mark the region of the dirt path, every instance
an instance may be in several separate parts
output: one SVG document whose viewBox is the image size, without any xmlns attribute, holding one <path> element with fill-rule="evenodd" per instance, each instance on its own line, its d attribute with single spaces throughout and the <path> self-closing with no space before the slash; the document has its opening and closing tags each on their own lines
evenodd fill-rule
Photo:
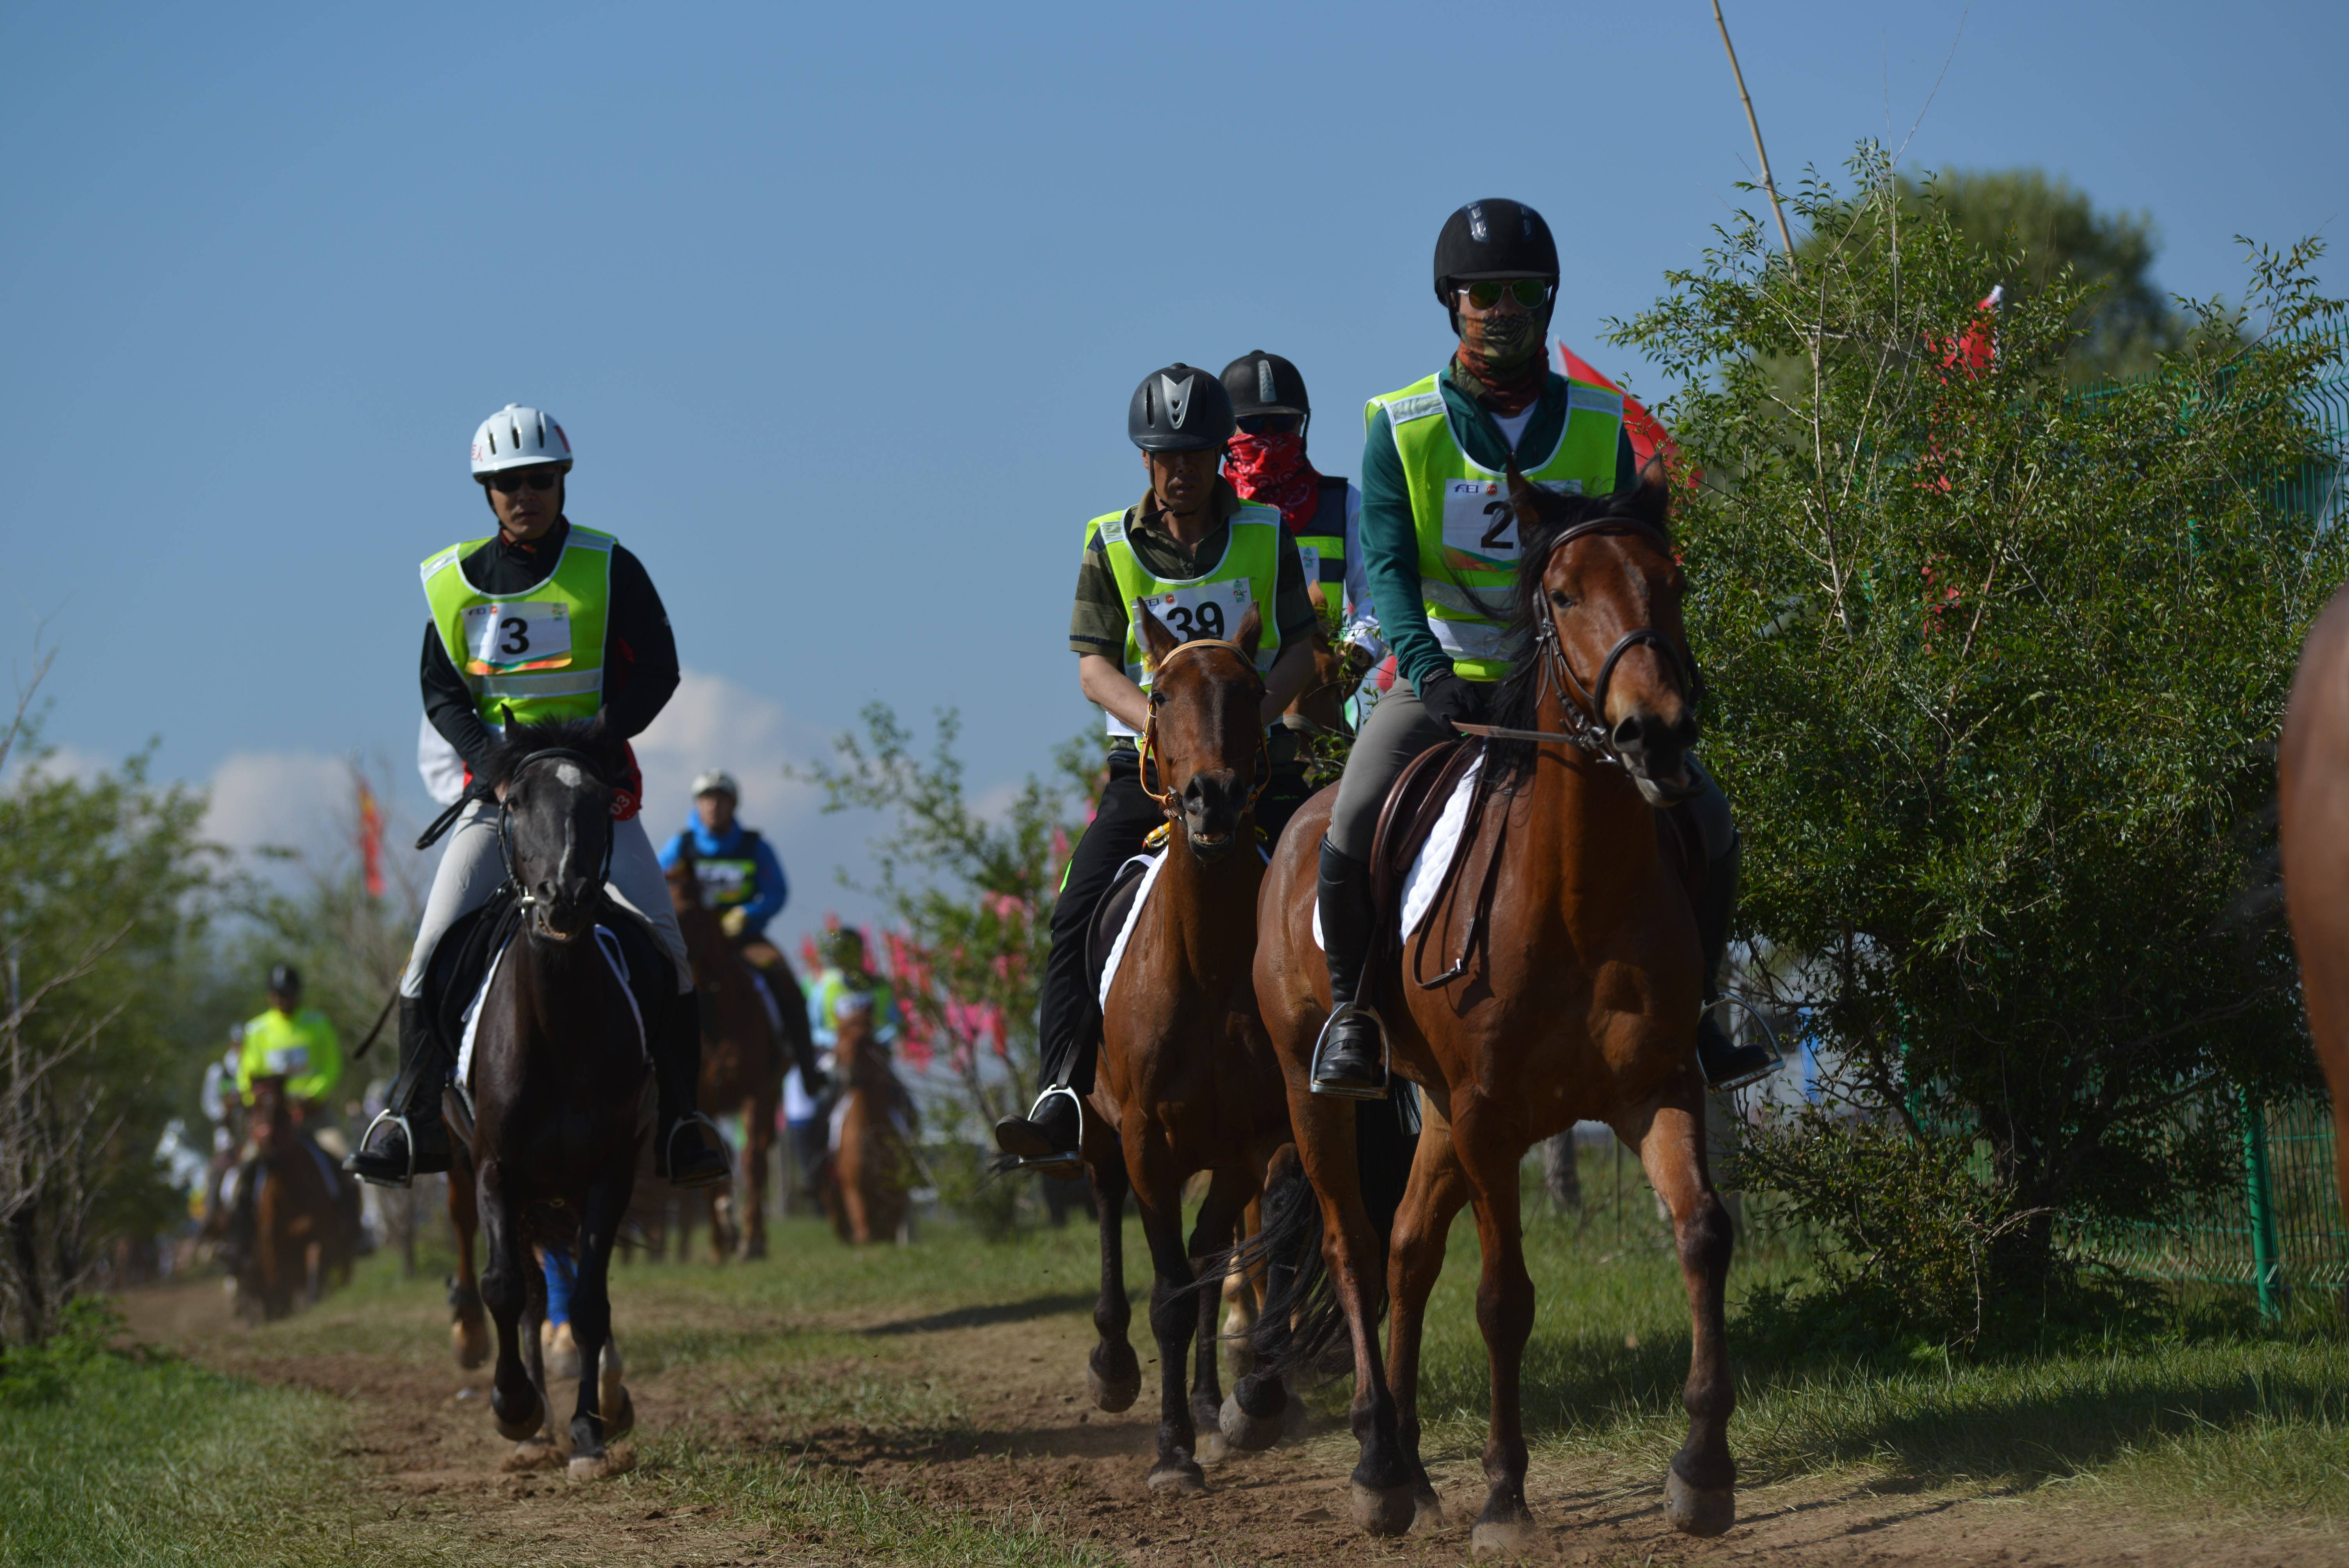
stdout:
<svg viewBox="0 0 2349 1568">
<path fill-rule="evenodd" d="M 1092 1330 L 1079 1299 L 1056 1295 L 949 1312 L 849 1315 L 775 1332 L 824 1331 L 826 1355 L 788 1364 L 790 1381 L 836 1388 L 930 1389 L 960 1415 L 945 1425 L 843 1417 L 853 1398 L 793 1431 L 731 1395 L 744 1361 L 687 1362 L 636 1370 L 628 1378 L 649 1438 L 685 1426 L 700 1444 L 780 1446 L 929 1507 L 1023 1526 L 1033 1518 L 1055 1539 L 1089 1542 L 1137 1564 L 1445 1563 L 1463 1561 L 1484 1481 L 1473 1454 L 1431 1465 L 1449 1525 L 1433 1537 L 1372 1542 L 1344 1522 L 1351 1439 L 1327 1425 L 1293 1444 L 1212 1468 L 1209 1495 L 1182 1501 L 1151 1497 L 1142 1482 L 1153 1450 L 1153 1398 L 1113 1417 L 1087 1408 L 1081 1369 Z M 433 1547 L 469 1562 L 701 1565 L 856 1561 L 821 1535 L 718 1505 L 679 1506 L 658 1471 L 581 1488 L 556 1472 L 502 1473 L 508 1451 L 487 1416 L 487 1374 L 459 1371 L 434 1314 L 417 1308 L 384 1324 L 380 1349 L 311 1351 L 233 1323 L 216 1284 L 139 1293 L 125 1304 L 136 1331 L 227 1372 L 316 1389 L 350 1402 L 361 1534 Z M 1545 1534 L 1537 1560 L 1599 1563 L 1785 1562 L 1809 1564 L 1942 1563 L 2229 1565 L 2349 1563 L 2349 1543 L 2325 1527 L 2221 1521 L 2148 1523 L 2097 1505 L 1972 1489 L 1901 1490 L 1863 1478 L 1752 1488 L 1740 1494 L 1740 1524 L 1718 1542 L 1691 1541 L 1662 1522 L 1659 1477 L 1630 1486 L 1603 1460 L 1566 1462 L 1537 1454 L 1527 1493 Z M 709 1326 L 740 1335 L 749 1323 L 713 1306 Z M 557 1386 L 556 1409 L 569 1409 L 570 1387 Z"/>
</svg>

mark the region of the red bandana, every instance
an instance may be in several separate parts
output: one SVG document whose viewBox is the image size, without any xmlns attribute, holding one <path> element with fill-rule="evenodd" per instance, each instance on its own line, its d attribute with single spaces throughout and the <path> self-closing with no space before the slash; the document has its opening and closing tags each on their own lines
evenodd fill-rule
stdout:
<svg viewBox="0 0 2349 1568">
<path fill-rule="evenodd" d="M 1225 464 L 1225 472 L 1243 500 L 1278 507 L 1288 528 L 1294 533 L 1308 526 L 1319 507 L 1319 476 L 1306 458 L 1302 435 L 1295 432 L 1250 433 L 1236 432 L 1229 439 Z"/>
</svg>

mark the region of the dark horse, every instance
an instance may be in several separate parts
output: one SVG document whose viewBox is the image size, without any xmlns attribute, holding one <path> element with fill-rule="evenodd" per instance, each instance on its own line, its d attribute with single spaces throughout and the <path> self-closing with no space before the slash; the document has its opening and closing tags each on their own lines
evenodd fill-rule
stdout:
<svg viewBox="0 0 2349 1568">
<path fill-rule="evenodd" d="M 266 1320 L 285 1316 L 294 1309 L 297 1295 L 305 1305 L 316 1305 L 329 1284 L 347 1284 L 357 1244 L 336 1190 L 347 1178 L 329 1176 L 325 1161 L 294 1122 L 285 1077 L 273 1075 L 253 1079 L 249 1124 L 256 1155 L 250 1171 L 261 1186 L 254 1196 L 253 1245 L 237 1279 L 239 1309 Z"/>
<path fill-rule="evenodd" d="M 1135 622 L 1154 669 L 1144 768 L 1155 767 L 1170 834 L 1164 860 L 1104 1001 L 1100 1077 L 1090 1100 L 1083 1150 L 1100 1202 L 1102 1275 L 1089 1383 L 1100 1408 L 1123 1410 L 1139 1392 L 1140 1373 L 1129 1343 L 1121 1237 L 1126 1187 L 1136 1194 L 1155 1277 L 1148 1312 L 1160 1363 L 1162 1406 L 1151 1490 L 1204 1491 L 1199 1432 L 1247 1448 L 1268 1447 L 1281 1429 L 1278 1418 L 1256 1419 L 1223 1403 L 1214 1334 L 1221 1272 L 1205 1261 L 1226 1252 L 1275 1153 L 1290 1139 L 1280 1068 L 1257 1019 L 1251 978 L 1258 887 L 1264 875 L 1253 810 L 1270 772 L 1259 713 L 1265 689 L 1255 665 L 1261 622 L 1252 605 L 1232 640 L 1180 641 L 1140 604 Z M 1181 1233 L 1185 1180 L 1200 1170 L 1212 1173 L 1186 1251 Z M 1184 1362 L 1196 1335 L 1195 1363 L 1186 1404 Z"/>
<path fill-rule="evenodd" d="M 2344 1208 L 2349 1206 L 2349 588 L 2337 593 L 2318 619 L 2303 646 L 2282 728 L 2279 759 L 2279 829 L 2284 895 L 2301 969 L 2303 998 L 2312 1041 L 2329 1085 L 2336 1134 L 2336 1179 Z"/>
<path fill-rule="evenodd" d="M 1352 1104 L 1309 1093 L 1310 1055 L 1329 1006 L 1325 964 L 1312 935 L 1316 851 L 1329 814 L 1329 792 L 1308 804 L 1286 836 L 1267 880 L 1256 978 L 1264 1020 L 1284 1065 L 1311 1205 L 1277 1183 L 1267 1200 L 1267 1253 L 1284 1248 L 1324 1309 L 1320 1324 L 1350 1332 L 1357 1380 L 1351 1422 L 1361 1448 L 1352 1487 L 1357 1522 L 1379 1535 L 1440 1522 L 1442 1513 L 1420 1459 L 1416 1382 L 1423 1312 L 1458 1209 L 1473 1205 L 1483 1253 L 1476 1311 L 1489 1356 L 1488 1497 L 1472 1534 L 1478 1552 L 1514 1549 L 1531 1536 L 1519 1394 L 1522 1359 L 1536 1308 L 1519 1231 L 1519 1164 L 1527 1149 L 1583 1119 L 1605 1120 L 1635 1150 L 1672 1218 L 1693 1326 L 1687 1436 L 1667 1474 L 1666 1513 L 1682 1531 L 1717 1535 L 1733 1522 L 1734 1470 L 1725 1435 L 1733 1398 L 1725 1350 L 1723 1300 L 1733 1233 L 1706 1170 L 1702 1081 L 1694 1055 L 1702 964 L 1691 901 L 1661 842 L 1655 809 L 1693 791 L 1684 757 L 1695 739 L 1696 679 L 1680 621 L 1684 581 L 1671 552 L 1662 471 L 1654 468 L 1630 494 L 1592 500 L 1549 495 L 1509 475 L 1526 555 L 1513 616 L 1519 640 L 1516 670 L 1498 698 L 1498 724 L 1540 739 L 1489 738 L 1479 788 L 1485 792 L 1453 873 L 1416 936 L 1379 948 L 1371 978 L 1391 1040 L 1393 1070 L 1423 1091 L 1425 1123 L 1390 1238 L 1380 1235 L 1365 1205 Z M 1259 1348 L 1296 1360 L 1318 1349 L 1315 1334 L 1273 1345 L 1297 1304 L 1274 1300 L 1259 1325 Z M 1385 1367 L 1375 1346 L 1381 1253 L 1394 1315 Z"/>
<path fill-rule="evenodd" d="M 451 1209 L 468 1258 L 476 1214 L 487 1255 L 478 1291 L 498 1336 L 492 1404 L 499 1432 L 521 1443 L 537 1438 L 549 1422 L 537 1322 L 543 1315 L 543 1277 L 533 1256 L 533 1244 L 568 1248 L 577 1264 L 570 1317 L 581 1361 L 569 1471 L 583 1480 L 612 1472 L 605 1439 L 626 1429 L 633 1417 L 610 1345 L 609 1261 L 647 1128 L 647 1044 L 645 1025 L 595 928 L 635 919 L 610 901 L 605 887 L 611 841 L 612 785 L 623 768 L 621 749 L 598 719 L 512 727 L 479 769 L 479 786 L 498 795 L 510 885 L 519 896 L 523 918 L 481 999 L 467 1086 L 447 1093 L 451 1129 L 471 1131 L 452 1140 Z"/>
</svg>

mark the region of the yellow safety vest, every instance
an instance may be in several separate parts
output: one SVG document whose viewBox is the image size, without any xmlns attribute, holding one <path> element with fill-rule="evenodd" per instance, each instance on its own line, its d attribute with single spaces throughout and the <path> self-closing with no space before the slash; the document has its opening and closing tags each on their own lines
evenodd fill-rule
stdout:
<svg viewBox="0 0 2349 1568">
<path fill-rule="evenodd" d="M 1280 640 L 1276 606 L 1282 525 L 1278 508 L 1244 503 L 1231 517 L 1226 546 L 1220 560 L 1200 576 L 1185 580 L 1159 579 L 1143 567 L 1125 534 L 1126 511 L 1111 513 L 1088 521 L 1085 534 L 1087 549 L 1098 531 L 1128 613 L 1124 661 L 1127 676 L 1146 691 L 1152 677 L 1143 662 L 1132 607 L 1138 598 L 1180 639 L 1233 638 L 1251 603 L 1257 608 L 1262 630 L 1256 656 L 1258 671 L 1268 671 L 1278 655 Z M 1136 733 L 1112 714 L 1104 714 L 1111 736 L 1132 737 Z"/>
<path fill-rule="evenodd" d="M 513 593 L 488 594 L 473 587 L 460 567 L 463 557 L 487 542 L 479 539 L 453 545 L 423 562 L 419 570 L 435 624 L 448 655 L 474 696 L 477 713 L 493 730 L 502 727 L 508 706 L 519 725 L 593 717 L 601 704 L 613 536 L 572 525 L 554 570 L 537 584 Z"/>
</svg>

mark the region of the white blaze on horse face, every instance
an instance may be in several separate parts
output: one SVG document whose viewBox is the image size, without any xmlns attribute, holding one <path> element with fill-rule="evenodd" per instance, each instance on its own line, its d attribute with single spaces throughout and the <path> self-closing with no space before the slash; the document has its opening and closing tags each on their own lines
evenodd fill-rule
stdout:
<svg viewBox="0 0 2349 1568">
<path fill-rule="evenodd" d="M 564 849 L 556 872 L 558 888 L 566 878 L 574 854 L 577 827 L 575 815 L 566 815 L 564 821 Z"/>
<path fill-rule="evenodd" d="M 583 771 L 574 764 L 569 761 L 558 760 L 554 772 L 558 779 L 566 788 L 575 789 L 583 787 L 585 782 Z"/>
</svg>

